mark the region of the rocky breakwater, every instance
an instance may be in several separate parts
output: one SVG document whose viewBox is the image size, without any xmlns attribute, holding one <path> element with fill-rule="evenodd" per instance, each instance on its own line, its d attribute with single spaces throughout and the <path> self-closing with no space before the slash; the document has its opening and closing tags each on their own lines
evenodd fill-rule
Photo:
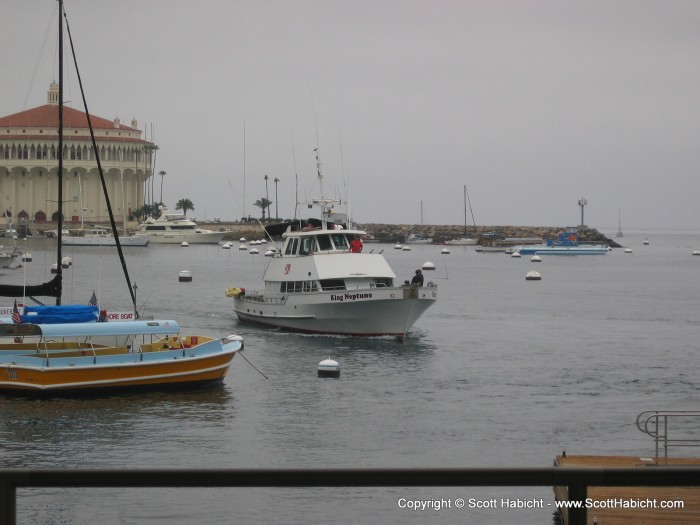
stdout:
<svg viewBox="0 0 700 525">
<path fill-rule="evenodd" d="M 381 242 L 390 243 L 404 243 L 411 234 L 432 238 L 434 243 L 440 243 L 450 239 L 454 239 L 462 237 L 478 238 L 482 233 L 493 232 L 501 238 L 540 238 L 544 240 L 557 238 L 559 233 L 571 227 L 517 226 L 486 226 L 468 227 L 465 235 L 465 229 L 463 225 L 421 225 L 397 224 L 399 225 L 367 223 L 357 225 L 357 227 L 371 234 Z M 594 228 L 584 228 L 578 230 L 579 242 L 605 244 L 612 247 L 620 247 L 616 242 L 606 237 Z"/>
</svg>

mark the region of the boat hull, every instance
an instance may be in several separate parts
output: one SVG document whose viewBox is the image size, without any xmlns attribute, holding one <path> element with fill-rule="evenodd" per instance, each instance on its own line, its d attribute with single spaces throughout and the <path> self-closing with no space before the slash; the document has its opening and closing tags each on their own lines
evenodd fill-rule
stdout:
<svg viewBox="0 0 700 525">
<path fill-rule="evenodd" d="M 186 242 L 189 244 L 217 244 L 221 242 L 228 232 L 214 232 L 210 233 L 175 234 L 163 233 L 165 234 L 135 234 L 134 237 L 144 237 L 154 244 L 179 244 Z"/>
<path fill-rule="evenodd" d="M 277 328 L 287 331 L 303 333 L 357 336 L 384 336 L 405 337 L 419 317 L 437 300 L 437 287 L 427 287 L 398 287 L 382 289 L 376 288 L 361 290 L 328 291 L 296 295 L 291 294 L 287 297 L 266 298 L 259 296 L 242 295 L 234 298 L 234 310 L 240 320 Z"/>
<path fill-rule="evenodd" d="M 445 241 L 446 246 L 447 245 L 476 245 L 478 240 L 476 239 L 466 238 L 464 239 L 454 239 Z"/>
<path fill-rule="evenodd" d="M 555 247 L 541 246 L 530 246 L 526 247 L 516 247 L 512 249 L 513 252 L 517 251 L 522 255 L 557 255 L 564 256 L 587 255 L 605 255 L 609 252 L 606 246 L 593 246 L 589 247 L 581 246 L 570 247 L 562 246 Z"/>
<path fill-rule="evenodd" d="M 73 343 L 57 343 L 65 348 L 52 351 L 40 344 L 42 351 L 30 351 L 32 345 L 20 344 L 15 352 L 8 349 L 10 345 L 3 345 L 0 354 L 0 392 L 5 393 L 40 394 L 97 392 L 119 390 L 155 390 L 190 387 L 221 383 L 228 372 L 235 354 L 242 349 L 242 340 L 224 341 L 206 338 L 204 342 L 195 346 L 171 349 L 158 347 L 147 351 L 132 353 L 117 347 L 94 348 Z"/>
<path fill-rule="evenodd" d="M 116 246 L 116 241 L 114 237 L 77 237 L 64 237 L 62 240 L 62 244 L 66 246 Z M 146 237 L 125 236 L 127 237 L 119 237 L 120 246 L 134 246 L 143 247 L 148 246 L 150 240 Z"/>
</svg>

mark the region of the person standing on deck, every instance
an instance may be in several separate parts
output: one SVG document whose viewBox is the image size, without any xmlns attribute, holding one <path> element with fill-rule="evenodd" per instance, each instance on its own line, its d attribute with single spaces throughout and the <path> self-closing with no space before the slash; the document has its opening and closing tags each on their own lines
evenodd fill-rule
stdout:
<svg viewBox="0 0 700 525">
<path fill-rule="evenodd" d="M 356 237 L 350 243 L 350 249 L 351 253 L 361 253 L 363 248 L 363 245 L 360 239 Z"/>
</svg>

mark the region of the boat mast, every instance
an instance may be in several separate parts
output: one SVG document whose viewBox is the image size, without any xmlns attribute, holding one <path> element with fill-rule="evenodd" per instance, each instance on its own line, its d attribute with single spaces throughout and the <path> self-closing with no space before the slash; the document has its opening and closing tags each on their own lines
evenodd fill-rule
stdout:
<svg viewBox="0 0 700 525">
<path fill-rule="evenodd" d="M 467 205 L 466 192 L 466 185 L 464 185 L 464 235 L 466 238 L 467 234 L 467 213 L 466 209 Z"/>
<path fill-rule="evenodd" d="M 465 184 L 464 189 L 466 197 L 469 207 L 470 213 L 472 217 L 473 224 L 476 232 L 476 225 L 472 207 L 471 206 L 469 195 Z M 465 216 L 466 214 L 466 208 L 465 210 Z M 466 223 L 466 218 L 465 220 L 465 225 Z"/>
<path fill-rule="evenodd" d="M 59 292 L 56 297 L 56 305 L 61 306 L 62 270 L 62 255 L 63 205 L 63 0 L 58 0 L 59 4 L 59 33 L 58 37 L 59 41 L 59 78 L 58 109 L 58 195 L 57 240 L 57 279 L 59 288 Z"/>
</svg>

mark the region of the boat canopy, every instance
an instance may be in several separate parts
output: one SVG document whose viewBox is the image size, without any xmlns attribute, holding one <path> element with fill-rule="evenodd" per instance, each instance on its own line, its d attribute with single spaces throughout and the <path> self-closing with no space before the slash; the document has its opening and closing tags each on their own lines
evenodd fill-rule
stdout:
<svg viewBox="0 0 700 525">
<path fill-rule="evenodd" d="M 178 322 L 173 320 L 156 320 L 142 321 L 138 320 L 121 322 L 44 324 L 0 324 L 0 337 L 7 337 L 37 335 L 47 337 L 67 338 L 101 336 L 142 335 L 159 335 L 180 333 L 180 328 Z"/>
</svg>

